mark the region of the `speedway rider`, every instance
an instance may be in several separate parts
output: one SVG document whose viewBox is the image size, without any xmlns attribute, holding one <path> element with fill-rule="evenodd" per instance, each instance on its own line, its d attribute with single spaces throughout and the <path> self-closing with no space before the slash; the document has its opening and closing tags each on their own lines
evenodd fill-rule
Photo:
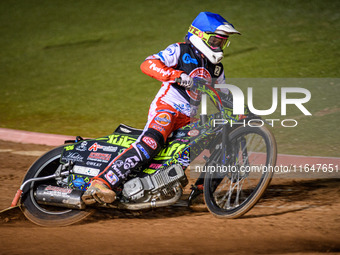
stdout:
<svg viewBox="0 0 340 255">
<path fill-rule="evenodd" d="M 83 201 L 87 204 L 100 203 L 112 203 L 115 199 L 115 188 L 124 181 L 133 169 L 137 168 L 149 161 L 160 151 L 168 137 L 173 131 L 182 127 L 190 123 L 190 117 L 195 115 L 195 111 L 200 101 L 200 94 L 195 91 L 195 89 L 190 90 L 193 84 L 193 77 L 199 77 L 208 80 L 216 80 L 217 85 L 225 83 L 223 65 L 220 63 L 223 57 L 223 51 L 228 44 L 228 37 L 232 34 L 240 34 L 235 28 L 220 15 L 208 12 L 201 12 L 195 19 L 190 26 L 184 43 L 176 43 L 169 46 L 164 50 L 156 54 L 149 56 L 141 65 L 141 70 L 146 74 L 162 82 L 162 86 L 150 106 L 147 122 L 143 132 L 137 140 L 137 141 L 111 161 L 109 165 L 97 176 L 93 180 L 91 184 L 82 197 Z M 180 84 L 175 82 L 176 78 L 181 78 Z"/>
</svg>

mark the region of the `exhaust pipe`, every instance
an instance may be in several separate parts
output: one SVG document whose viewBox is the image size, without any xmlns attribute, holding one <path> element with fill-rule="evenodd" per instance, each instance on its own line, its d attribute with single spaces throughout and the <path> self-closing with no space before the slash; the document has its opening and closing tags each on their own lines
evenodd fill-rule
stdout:
<svg viewBox="0 0 340 255">
<path fill-rule="evenodd" d="M 85 204 L 81 198 L 84 192 L 85 191 L 71 189 L 69 188 L 64 188 L 56 186 L 48 185 L 40 185 L 37 189 L 34 194 L 36 201 L 40 204 L 56 206 L 61 207 L 65 207 L 73 209 L 85 209 Z"/>
<path fill-rule="evenodd" d="M 55 206 L 60 207 L 64 207 L 72 209 L 85 209 L 86 205 L 81 198 L 84 192 L 85 191 L 71 189 L 69 188 L 64 188 L 56 186 L 48 185 L 40 185 L 37 189 L 34 194 L 36 200 L 39 204 Z M 155 208 L 168 206 L 174 204 L 179 200 L 183 193 L 182 188 L 178 187 L 175 194 L 171 199 L 165 200 L 155 201 L 140 203 L 119 203 L 115 208 L 131 210 L 139 210 Z"/>
</svg>

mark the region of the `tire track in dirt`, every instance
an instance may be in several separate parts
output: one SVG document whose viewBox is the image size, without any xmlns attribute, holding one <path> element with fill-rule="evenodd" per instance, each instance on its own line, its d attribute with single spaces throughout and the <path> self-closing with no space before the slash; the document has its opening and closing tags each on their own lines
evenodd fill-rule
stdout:
<svg viewBox="0 0 340 255">
<path fill-rule="evenodd" d="M 97 254 L 113 254 L 117 253 L 132 254 L 271 254 L 318 254 L 322 253 L 335 254 L 340 251 L 340 195 L 340 179 L 291 179 L 275 178 L 272 182 L 262 199 L 251 211 L 239 219 L 231 220 L 216 219 L 205 208 L 202 197 L 198 200 L 192 209 L 180 206 L 174 206 L 136 213 L 120 211 L 101 210 L 79 223 L 68 227 L 50 228 L 43 228 L 35 225 L 26 220 L 18 208 L 0 215 L 0 240 L 1 254 L 60 254 L 66 252 L 70 254 L 92 253 Z M 30 144 L 22 144 L 0 141 L 0 149 L 6 149 L 0 153 L 0 209 L 8 207 L 27 169 L 37 157 L 12 153 L 16 151 L 46 151 L 52 148 L 47 146 Z M 189 193 L 188 185 L 185 190 L 185 197 Z"/>
</svg>

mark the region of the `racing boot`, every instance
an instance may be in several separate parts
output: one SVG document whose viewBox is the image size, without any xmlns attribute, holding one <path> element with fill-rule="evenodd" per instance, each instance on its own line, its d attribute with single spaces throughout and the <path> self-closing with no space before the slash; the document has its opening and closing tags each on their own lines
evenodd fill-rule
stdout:
<svg viewBox="0 0 340 255">
<path fill-rule="evenodd" d="M 93 180 L 91 183 L 90 187 L 86 190 L 82 197 L 83 202 L 87 205 L 89 205 L 93 204 L 97 202 L 101 204 L 106 203 L 112 203 L 116 198 L 115 192 L 108 187 L 105 183 L 99 180 Z"/>
</svg>

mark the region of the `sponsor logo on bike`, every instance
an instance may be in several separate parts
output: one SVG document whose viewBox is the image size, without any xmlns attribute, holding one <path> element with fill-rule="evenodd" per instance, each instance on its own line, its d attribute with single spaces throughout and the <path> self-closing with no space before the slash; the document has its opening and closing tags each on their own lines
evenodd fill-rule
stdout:
<svg viewBox="0 0 340 255">
<path fill-rule="evenodd" d="M 114 134 L 116 135 L 109 135 L 109 140 L 106 142 L 108 143 L 119 146 L 126 147 L 126 148 L 129 147 L 132 143 L 136 141 L 136 138 L 133 138 L 126 135 L 118 135 Z"/>
<path fill-rule="evenodd" d="M 99 167 L 103 164 L 101 163 L 95 162 L 89 161 L 88 162 L 87 160 L 86 165 L 97 167 Z"/>
<path fill-rule="evenodd" d="M 177 137 L 182 137 L 186 136 L 186 133 L 184 132 L 179 132 L 174 136 Z"/>
<path fill-rule="evenodd" d="M 65 151 L 73 150 L 74 149 L 74 145 L 69 145 L 64 147 Z"/>
<path fill-rule="evenodd" d="M 110 146 L 103 146 L 102 150 L 106 152 L 116 152 L 118 149 L 118 147 Z"/>
<path fill-rule="evenodd" d="M 186 146 L 187 148 L 187 144 L 175 143 L 174 143 L 166 147 L 159 152 L 154 158 L 154 159 L 159 160 L 167 160 L 171 158 L 176 154 L 183 150 Z"/>
<path fill-rule="evenodd" d="M 52 191 L 60 193 L 64 193 L 69 194 L 72 192 L 72 189 L 59 187 L 55 186 L 52 186 L 50 185 L 46 187 L 45 190 L 46 191 Z"/>
<path fill-rule="evenodd" d="M 83 141 L 80 145 L 75 148 L 77 151 L 86 151 L 87 150 L 87 146 L 88 142 L 87 141 Z"/>
<path fill-rule="evenodd" d="M 185 139 L 177 139 L 175 140 L 181 142 L 186 143 L 190 141 L 191 140 Z"/>
<path fill-rule="evenodd" d="M 102 148 L 101 144 L 100 146 L 97 142 L 95 143 L 91 146 L 89 147 L 89 151 L 96 151 L 101 148 Z"/>
<path fill-rule="evenodd" d="M 101 162 L 105 162 L 107 163 L 111 158 L 111 154 L 103 153 L 91 152 L 89 156 L 88 155 L 88 160 L 91 160 Z"/>
<path fill-rule="evenodd" d="M 88 187 L 90 185 L 91 179 L 90 177 L 82 175 L 72 174 L 68 177 L 69 186 L 70 188 L 75 189 L 81 190 L 85 191 Z"/>
<path fill-rule="evenodd" d="M 188 133 L 189 136 L 193 137 L 199 135 L 200 131 L 196 129 L 192 129 L 194 130 L 190 130 Z"/>
<path fill-rule="evenodd" d="M 82 157 L 79 153 L 75 152 L 67 152 L 69 153 L 62 157 L 63 162 L 64 161 L 68 161 L 79 162 L 83 162 L 84 157 Z"/>
<path fill-rule="evenodd" d="M 162 165 L 163 164 L 151 163 L 149 166 L 149 168 L 153 169 L 157 169 L 161 167 Z"/>
<path fill-rule="evenodd" d="M 99 144 L 97 142 L 95 143 L 91 146 L 90 145 L 89 151 L 98 151 L 96 150 L 100 149 L 106 152 L 116 152 L 118 148 L 119 147 L 109 146 L 103 146 Z"/>
<path fill-rule="evenodd" d="M 84 186 L 86 183 L 83 178 L 79 177 L 74 180 L 72 182 L 73 185 L 78 188 Z"/>
<path fill-rule="evenodd" d="M 126 128 L 122 127 L 120 127 L 120 130 L 125 133 L 131 133 L 132 131 Z"/>
</svg>

